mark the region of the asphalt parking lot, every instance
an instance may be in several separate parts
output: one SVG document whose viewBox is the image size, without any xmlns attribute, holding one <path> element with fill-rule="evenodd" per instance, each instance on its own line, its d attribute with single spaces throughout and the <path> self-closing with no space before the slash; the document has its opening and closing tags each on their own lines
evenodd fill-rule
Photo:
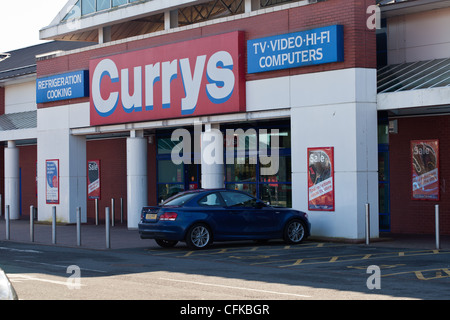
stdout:
<svg viewBox="0 0 450 320">
<path fill-rule="evenodd" d="M 299 245 L 288 246 L 280 242 L 273 241 L 262 245 L 254 245 L 248 242 L 237 244 L 229 243 L 216 245 L 207 250 L 197 251 L 191 251 L 182 246 L 171 249 L 144 249 L 145 253 L 152 256 L 163 256 L 167 258 L 183 259 L 201 261 L 205 263 L 218 262 L 235 265 L 258 268 L 271 268 L 301 277 L 307 274 L 311 275 L 309 281 L 303 281 L 304 284 L 332 287 L 337 289 L 355 286 L 364 287 L 366 292 L 381 293 L 394 297 L 449 299 L 450 295 L 447 289 L 450 284 L 450 251 L 421 248 L 400 248 L 385 246 L 324 242 L 307 241 Z"/>
<path fill-rule="evenodd" d="M 114 227 L 111 237 L 111 248 L 106 250 L 104 226 L 85 226 L 82 231 L 83 239 L 81 248 L 76 245 L 75 226 L 58 226 L 58 241 L 55 246 L 52 242 L 50 226 L 38 225 L 35 243 L 30 243 L 28 224 L 23 221 L 12 224 L 11 240 L 6 242 L 0 232 L 0 262 L 12 276 L 14 280 L 28 278 L 30 273 L 37 278 L 59 275 L 59 282 L 64 283 L 66 275 L 60 272 L 64 266 L 79 265 L 83 272 L 83 280 L 87 285 L 80 296 L 66 295 L 71 298 L 102 297 L 98 291 L 104 283 L 102 279 L 108 278 L 118 282 L 118 298 L 122 297 L 129 282 L 123 283 L 124 278 L 133 277 L 140 278 L 126 291 L 128 299 L 134 299 L 134 292 L 151 290 L 151 297 L 157 293 L 151 283 L 162 290 L 163 296 L 175 299 L 227 299 L 231 296 L 237 299 L 276 299 L 280 298 L 323 299 L 449 299 L 450 269 L 450 244 L 448 237 L 442 237 L 441 248 L 437 251 L 432 237 L 399 237 L 387 238 L 368 245 L 308 240 L 299 245 L 290 246 L 281 241 L 270 241 L 266 243 L 242 242 L 215 243 L 206 250 L 190 251 L 183 242 L 170 249 L 161 248 L 152 240 L 140 240 L 136 231 L 131 231 L 124 227 Z M 51 297 L 64 297 L 67 293 L 63 290 L 57 293 L 48 288 Z M 25 292 L 30 292 L 25 282 L 16 285 Z M 201 288 L 194 297 L 189 285 Z M 101 270 L 100 277 L 96 274 L 90 275 L 88 270 Z M 234 291 L 224 296 L 221 291 Z M 50 270 L 53 265 L 59 272 Z M 40 287 L 47 283 L 40 281 Z M 0 230 L 4 227 L 0 220 Z M 27 254 L 36 251 L 40 254 Z"/>
</svg>

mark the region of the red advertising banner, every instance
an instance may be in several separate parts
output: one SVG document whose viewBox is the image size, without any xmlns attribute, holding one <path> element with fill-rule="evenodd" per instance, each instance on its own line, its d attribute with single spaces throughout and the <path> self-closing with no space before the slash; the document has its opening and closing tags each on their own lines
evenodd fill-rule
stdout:
<svg viewBox="0 0 450 320">
<path fill-rule="evenodd" d="M 100 199 L 101 197 L 100 173 L 100 160 L 91 160 L 89 161 L 88 162 L 88 168 L 87 166 L 88 174 L 87 180 L 88 186 L 88 198 L 89 200 Z"/>
<path fill-rule="evenodd" d="M 334 171 L 334 147 L 325 147 L 321 148 L 308 148 L 308 210 L 327 211 L 335 211 Z"/>
<path fill-rule="evenodd" d="M 91 125 L 101 125 L 208 115 L 241 112 L 245 112 L 245 40 L 243 32 L 236 31 L 229 33 L 145 49 L 92 60 L 90 62 L 90 106 Z"/>
<path fill-rule="evenodd" d="M 439 140 L 436 139 L 432 140 L 415 140 L 411 141 L 412 180 L 412 200 L 439 200 L 440 196 L 439 189 Z"/>
</svg>

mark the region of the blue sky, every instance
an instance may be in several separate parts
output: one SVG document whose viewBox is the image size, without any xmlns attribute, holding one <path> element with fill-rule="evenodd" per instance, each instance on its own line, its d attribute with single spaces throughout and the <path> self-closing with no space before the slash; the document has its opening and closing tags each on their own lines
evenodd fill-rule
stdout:
<svg viewBox="0 0 450 320">
<path fill-rule="evenodd" d="M 0 52 L 6 52 L 45 42 L 39 40 L 39 30 L 44 27 L 50 24 L 68 1 L 69 0 L 0 0 Z"/>
</svg>

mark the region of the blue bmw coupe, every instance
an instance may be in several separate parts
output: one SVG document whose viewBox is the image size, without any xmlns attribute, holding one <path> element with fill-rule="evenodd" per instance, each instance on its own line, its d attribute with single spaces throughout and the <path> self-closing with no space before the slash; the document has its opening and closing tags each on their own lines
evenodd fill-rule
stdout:
<svg viewBox="0 0 450 320">
<path fill-rule="evenodd" d="M 158 245 L 166 248 L 175 246 L 179 241 L 184 241 L 190 249 L 200 249 L 207 248 L 213 241 L 256 240 L 282 239 L 289 244 L 299 244 L 309 236 L 311 226 L 306 213 L 288 208 L 272 207 L 253 197 L 243 192 L 223 189 L 211 190 L 200 189 L 180 193 L 170 198 L 159 207 L 143 207 L 141 215 L 141 220 L 139 224 L 139 234 L 142 239 L 155 239 Z"/>
</svg>

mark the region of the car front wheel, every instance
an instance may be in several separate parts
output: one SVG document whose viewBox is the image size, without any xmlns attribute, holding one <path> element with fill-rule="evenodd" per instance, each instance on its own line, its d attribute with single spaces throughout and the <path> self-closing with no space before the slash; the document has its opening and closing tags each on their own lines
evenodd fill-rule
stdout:
<svg viewBox="0 0 450 320">
<path fill-rule="evenodd" d="M 204 224 L 196 224 L 191 227 L 187 233 L 186 238 L 186 243 L 189 248 L 194 249 L 203 249 L 209 246 L 212 242 L 212 234 L 209 228 L 209 227 Z"/>
<path fill-rule="evenodd" d="M 284 231 L 284 241 L 289 244 L 298 244 L 302 242 L 305 238 L 306 230 L 304 225 L 302 221 L 298 220 L 290 220 L 286 225 Z"/>
</svg>

